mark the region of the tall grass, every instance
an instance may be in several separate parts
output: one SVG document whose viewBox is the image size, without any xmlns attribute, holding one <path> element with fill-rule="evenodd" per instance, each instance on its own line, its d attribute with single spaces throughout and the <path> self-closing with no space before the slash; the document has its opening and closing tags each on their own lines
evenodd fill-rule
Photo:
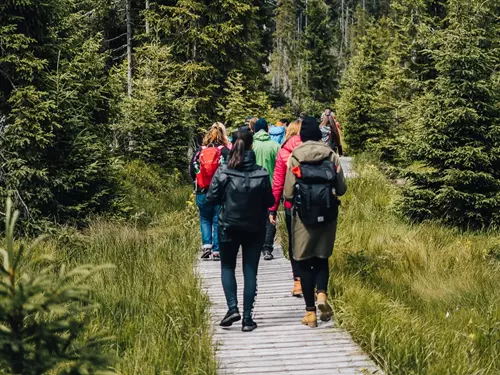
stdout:
<svg viewBox="0 0 500 375">
<path fill-rule="evenodd" d="M 129 182 L 134 194 L 126 197 L 127 204 L 144 213 L 142 217 L 148 219 L 122 222 L 102 218 L 94 221 L 84 232 L 73 232 L 65 233 L 41 246 L 40 251 L 45 255 L 50 254 L 63 264 L 94 264 L 111 263 L 116 267 L 109 271 L 101 273 L 90 281 L 91 292 L 101 308 L 91 317 L 90 332 L 103 331 L 114 337 L 104 349 L 118 356 L 117 373 L 125 375 L 191 374 L 216 374 L 216 365 L 209 321 L 209 300 L 202 292 L 195 271 L 197 252 L 200 243 L 197 216 L 193 207 L 185 205 L 190 195 L 190 187 L 174 187 L 155 179 L 158 174 L 143 170 L 134 179 L 152 176 L 148 181 Z M 155 196 L 140 186 L 157 186 L 157 196 Z M 159 202 L 162 195 L 169 203 Z M 142 164 L 141 168 L 150 168 Z"/>
<path fill-rule="evenodd" d="M 399 199 L 399 190 L 365 157 L 358 158 L 357 168 L 359 178 L 349 180 L 349 192 L 343 200 L 336 245 L 332 262 L 331 294 L 335 296 L 336 318 L 390 374 L 432 374 L 441 375 L 500 374 L 500 233 L 464 233 L 432 223 L 413 225 L 404 221 L 394 213 L 394 203 Z"/>
</svg>

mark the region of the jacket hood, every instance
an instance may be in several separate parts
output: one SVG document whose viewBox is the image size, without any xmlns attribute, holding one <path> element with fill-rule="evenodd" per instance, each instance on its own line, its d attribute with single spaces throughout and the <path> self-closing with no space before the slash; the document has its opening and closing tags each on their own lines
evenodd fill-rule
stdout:
<svg viewBox="0 0 500 375">
<path fill-rule="evenodd" d="M 271 139 L 269 135 L 266 131 L 262 130 L 261 130 L 255 134 L 254 135 L 254 140 L 263 141 L 267 141 L 271 140 Z"/>
<path fill-rule="evenodd" d="M 257 164 L 256 163 L 256 158 L 255 154 L 253 150 L 249 150 L 244 152 L 244 157 L 242 165 L 238 170 L 245 171 L 252 171 L 258 168 Z"/>
<path fill-rule="evenodd" d="M 275 125 L 271 126 L 269 131 L 270 135 L 273 135 L 278 136 L 284 134 L 286 130 L 284 126 L 273 126 Z"/>
<path fill-rule="evenodd" d="M 327 145 L 320 141 L 307 141 L 293 150 L 292 156 L 300 162 L 318 162 L 325 159 L 329 158 L 334 151 Z"/>
<path fill-rule="evenodd" d="M 282 148 L 291 153 L 296 147 L 302 143 L 301 139 L 299 135 L 295 135 L 290 138 L 283 144 Z"/>
</svg>

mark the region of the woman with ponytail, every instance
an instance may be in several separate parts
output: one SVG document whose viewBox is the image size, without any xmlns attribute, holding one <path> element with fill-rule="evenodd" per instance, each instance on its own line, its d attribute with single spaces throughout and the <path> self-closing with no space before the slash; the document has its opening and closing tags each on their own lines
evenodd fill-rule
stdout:
<svg viewBox="0 0 500 375">
<path fill-rule="evenodd" d="M 257 326 L 252 316 L 257 287 L 257 272 L 261 251 L 264 244 L 268 209 L 274 203 L 268 171 L 256 164 L 256 158 L 252 149 L 253 139 L 252 132 L 245 130 L 240 130 L 237 135 L 237 139 L 231 151 L 228 164 L 218 169 L 212 180 L 207 196 L 207 201 L 220 206 L 218 221 L 222 282 L 228 308 L 228 312 L 219 324 L 225 328 L 242 319 L 238 307 L 235 271 L 238 251 L 241 245 L 243 255 L 244 285 L 243 318 L 242 330 L 246 332 L 254 330 Z"/>
</svg>

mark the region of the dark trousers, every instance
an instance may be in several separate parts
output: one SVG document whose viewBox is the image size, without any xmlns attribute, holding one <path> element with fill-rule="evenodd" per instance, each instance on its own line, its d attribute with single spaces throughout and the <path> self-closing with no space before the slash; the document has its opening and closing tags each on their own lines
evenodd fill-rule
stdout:
<svg viewBox="0 0 500 375">
<path fill-rule="evenodd" d="M 285 217 L 286 225 L 288 236 L 288 250 L 289 258 L 291 262 L 292 270 L 294 279 L 296 279 L 300 277 L 298 264 L 296 260 L 293 258 L 292 235 L 292 214 L 291 209 L 286 208 L 285 211 Z"/>
<path fill-rule="evenodd" d="M 326 293 L 328 288 L 329 272 L 329 266 L 328 259 L 324 259 L 316 257 L 304 260 L 298 262 L 300 271 L 302 289 L 307 311 L 316 311 L 315 302 L 315 287 L 317 287 L 317 293 L 321 292 Z"/>
<path fill-rule="evenodd" d="M 220 241 L 221 279 L 226 299 L 227 305 L 229 310 L 234 310 L 238 308 L 237 287 L 235 272 L 237 257 L 240 245 L 242 249 L 244 284 L 243 304 L 244 308 L 243 318 L 251 318 L 257 290 L 257 273 L 261 252 L 264 242 L 265 233 L 263 229 L 261 232 L 232 232 L 220 231 Z"/>
<path fill-rule="evenodd" d="M 271 223 L 268 217 L 267 219 L 266 226 L 265 243 L 264 241 L 263 251 L 266 251 L 273 252 L 274 246 L 274 241 L 276 233 L 276 226 Z"/>
</svg>

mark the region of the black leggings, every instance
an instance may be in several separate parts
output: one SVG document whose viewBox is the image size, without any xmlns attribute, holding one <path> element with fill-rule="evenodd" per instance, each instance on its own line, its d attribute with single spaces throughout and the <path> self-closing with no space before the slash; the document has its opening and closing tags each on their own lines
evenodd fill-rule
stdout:
<svg viewBox="0 0 500 375">
<path fill-rule="evenodd" d="M 304 260 L 298 262 L 303 295 L 306 305 L 306 311 L 316 311 L 315 302 L 315 287 L 317 287 L 317 293 L 321 292 L 326 293 L 328 288 L 329 272 L 329 266 L 328 259 L 324 259 L 315 257 Z"/>
</svg>

